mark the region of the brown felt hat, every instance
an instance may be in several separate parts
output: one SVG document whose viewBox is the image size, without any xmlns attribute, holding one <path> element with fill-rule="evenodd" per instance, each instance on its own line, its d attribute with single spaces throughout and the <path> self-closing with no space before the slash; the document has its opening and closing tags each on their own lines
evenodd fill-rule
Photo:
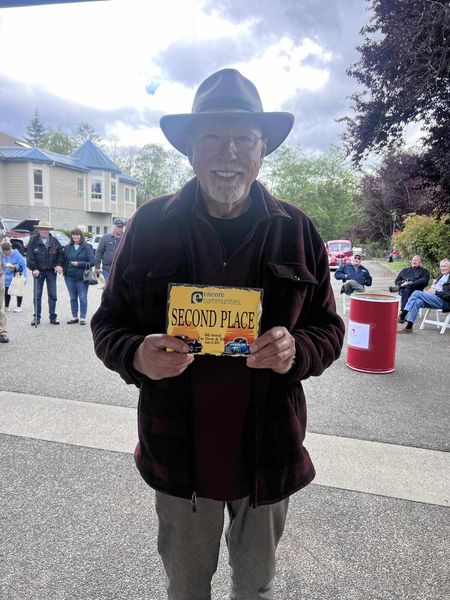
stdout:
<svg viewBox="0 0 450 600">
<path fill-rule="evenodd" d="M 195 96 L 191 113 L 183 114 L 166 115 L 161 118 L 160 125 L 165 136 L 172 145 L 183 154 L 187 155 L 186 144 L 186 135 L 190 130 L 193 124 L 209 116 L 217 117 L 228 115 L 247 117 L 256 117 L 260 123 L 267 141 L 266 155 L 271 154 L 286 138 L 294 125 L 294 115 L 287 112 L 264 112 L 259 94 L 254 84 L 235 69 L 223 69 L 211 75 L 200 84 Z"/>
</svg>

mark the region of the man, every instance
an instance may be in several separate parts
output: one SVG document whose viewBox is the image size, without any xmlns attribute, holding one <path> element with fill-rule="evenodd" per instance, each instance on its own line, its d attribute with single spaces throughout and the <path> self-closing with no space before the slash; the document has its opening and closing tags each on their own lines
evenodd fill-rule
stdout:
<svg viewBox="0 0 450 600">
<path fill-rule="evenodd" d="M 372 278 L 368 270 L 360 264 L 362 259 L 361 254 L 356 254 L 351 257 L 351 264 L 343 263 L 335 273 L 335 279 L 344 281 L 339 293 L 345 293 L 346 295 L 350 295 L 354 292 L 365 292 L 365 286 L 370 287 L 372 284 Z"/>
<path fill-rule="evenodd" d="M 272 581 L 275 571 L 275 550 L 283 531 L 290 495 L 310 483 L 316 473 L 303 443 L 306 426 L 306 407 L 300 380 L 322 373 L 340 354 L 345 329 L 335 310 L 325 246 L 311 222 L 300 210 L 273 197 L 256 179 L 264 156 L 278 148 L 293 126 L 293 114 L 264 112 L 255 85 L 234 69 L 224 69 L 206 78 L 197 91 L 191 113 L 162 117 L 161 128 L 172 145 L 188 157 L 196 176 L 175 194 L 154 199 L 139 208 L 130 222 L 103 295 L 102 303 L 92 320 L 95 350 L 106 366 L 118 372 L 126 382 L 140 386 L 138 441 L 134 456 L 143 479 L 156 490 L 156 508 L 159 521 L 158 546 L 167 575 L 168 599 L 211 599 L 211 579 L 216 569 L 225 507 L 231 519 L 226 534 L 231 570 L 231 598 L 273 598 Z M 182 340 L 165 334 L 168 283 L 263 288 L 262 330 L 248 357 L 196 356 Z"/>
<path fill-rule="evenodd" d="M 46 282 L 48 299 L 50 324 L 55 325 L 59 325 L 56 312 L 57 292 L 57 273 L 62 274 L 64 265 L 63 249 L 59 241 L 49 233 L 53 228 L 48 222 L 40 220 L 36 227 L 37 233 L 31 237 L 27 249 L 27 266 L 32 273 L 34 280 L 33 295 L 35 311 L 33 317 L 32 326 L 36 326 L 40 324 L 41 319 L 42 297 L 44 282 Z"/>
<path fill-rule="evenodd" d="M 444 313 L 450 311 L 450 260 L 446 258 L 440 262 L 440 268 L 441 274 L 433 283 L 428 292 L 414 290 L 411 295 L 403 310 L 401 310 L 398 320 L 399 323 L 406 323 L 405 329 L 400 329 L 398 333 L 403 334 L 409 334 L 413 333 L 413 325 L 418 315 L 421 308 L 433 308 L 442 309 Z"/>
<path fill-rule="evenodd" d="M 395 280 L 395 284 L 398 288 L 398 292 L 401 298 L 401 310 L 403 311 L 409 298 L 414 290 L 423 291 L 428 284 L 430 277 L 429 271 L 422 266 L 422 260 L 419 255 L 415 255 L 411 260 L 411 267 L 407 267 L 401 270 Z"/>
<path fill-rule="evenodd" d="M 102 271 L 105 281 L 108 279 L 109 273 L 114 256 L 122 240 L 124 229 L 124 222 L 120 219 L 115 219 L 113 223 L 113 229 L 112 233 L 103 235 L 99 243 L 96 252 L 95 272 L 98 276 Z"/>
<path fill-rule="evenodd" d="M 6 322 L 6 316 L 4 308 L 5 290 L 5 284 L 4 286 L 5 278 L 5 267 L 3 261 L 3 252 L 0 244 L 0 343 L 8 343 L 9 339 L 7 335 Z"/>
</svg>

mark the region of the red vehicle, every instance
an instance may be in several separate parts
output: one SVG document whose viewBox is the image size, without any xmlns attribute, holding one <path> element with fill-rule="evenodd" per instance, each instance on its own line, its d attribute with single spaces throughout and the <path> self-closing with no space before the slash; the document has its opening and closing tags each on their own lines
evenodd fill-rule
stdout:
<svg viewBox="0 0 450 600">
<path fill-rule="evenodd" d="M 24 256 L 31 232 L 39 222 L 39 219 L 27 219 L 22 221 L 0 217 L 0 241 L 3 239 L 10 242 L 13 248 L 18 250 Z"/>
<path fill-rule="evenodd" d="M 335 269 L 344 263 L 349 263 L 353 252 L 352 246 L 352 242 L 349 240 L 332 240 L 327 242 L 326 241 L 327 253 L 328 251 L 329 265 L 330 269 Z"/>
</svg>

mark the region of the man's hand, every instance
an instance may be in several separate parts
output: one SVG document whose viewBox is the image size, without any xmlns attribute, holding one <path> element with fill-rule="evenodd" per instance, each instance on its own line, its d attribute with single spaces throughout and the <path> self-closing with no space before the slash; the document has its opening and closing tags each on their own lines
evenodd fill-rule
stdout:
<svg viewBox="0 0 450 600">
<path fill-rule="evenodd" d="M 95 272 L 98 276 L 99 275 L 101 271 L 100 267 L 95 267 Z"/>
<path fill-rule="evenodd" d="M 32 271 L 33 278 L 34 276 L 35 278 L 39 277 L 40 273 L 40 271 L 36 269 Z"/>
<path fill-rule="evenodd" d="M 188 345 L 178 338 L 164 334 L 153 334 L 147 336 L 137 349 L 134 356 L 133 365 L 136 370 L 154 380 L 159 380 L 165 378 L 178 376 L 191 364 L 194 359 L 193 355 L 188 353 L 189 349 Z M 174 352 L 166 352 L 167 347 Z"/>
<path fill-rule="evenodd" d="M 55 267 L 55 272 L 59 274 L 63 273 L 63 269 L 61 265 L 60 267 L 59 265 Z"/>
<path fill-rule="evenodd" d="M 251 354 L 247 359 L 247 366 L 251 368 L 266 368 L 271 369 L 275 372 L 281 374 L 287 373 L 293 365 L 295 358 L 295 340 L 285 327 L 279 326 L 270 329 L 257 339 L 251 346 Z"/>
</svg>

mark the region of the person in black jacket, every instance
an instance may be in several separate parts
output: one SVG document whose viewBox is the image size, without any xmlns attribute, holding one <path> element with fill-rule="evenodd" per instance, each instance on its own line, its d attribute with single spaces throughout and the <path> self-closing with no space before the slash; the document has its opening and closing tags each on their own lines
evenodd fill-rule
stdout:
<svg viewBox="0 0 450 600">
<path fill-rule="evenodd" d="M 343 264 L 335 273 L 335 279 L 344 281 L 339 293 L 344 293 L 350 295 L 354 292 L 365 292 L 365 286 L 370 287 L 372 284 L 372 278 L 368 270 L 361 265 L 361 255 L 356 254 L 351 257 L 351 264 Z"/>
<path fill-rule="evenodd" d="M 431 308 L 440 309 L 444 312 L 450 312 L 450 261 L 447 257 L 440 261 L 440 275 L 434 280 L 430 289 L 426 292 L 417 290 L 412 293 L 405 307 L 400 313 L 398 319 L 398 323 L 406 323 L 406 328 L 398 330 L 398 333 L 405 334 L 409 334 L 413 333 L 413 325 L 418 315 L 421 308 Z"/>
<path fill-rule="evenodd" d="M 401 310 L 404 310 L 407 302 L 414 290 L 423 291 L 428 284 L 430 278 L 430 274 L 428 270 L 422 267 L 422 261 L 421 256 L 417 255 L 411 259 L 411 267 L 408 267 L 401 270 L 395 280 L 395 284 L 398 288 L 398 292 L 401 298 Z"/>
<path fill-rule="evenodd" d="M 76 228 L 71 231 L 70 237 L 71 241 L 64 249 L 64 276 L 70 299 L 72 319 L 68 320 L 66 324 L 72 324 L 79 323 L 81 326 L 86 324 L 88 284 L 83 281 L 83 274 L 86 269 L 92 267 L 95 262 L 95 256 L 92 247 L 85 241 L 83 232 L 80 229 Z"/>
<path fill-rule="evenodd" d="M 45 221 L 40 221 L 36 227 L 37 233 L 31 237 L 27 250 L 27 267 L 31 270 L 34 280 L 34 289 L 33 293 L 35 310 L 31 326 L 40 325 L 41 315 L 42 294 L 44 283 L 46 281 L 49 307 L 49 313 L 50 323 L 54 325 L 59 325 L 56 312 L 57 293 L 56 276 L 63 271 L 62 265 L 64 261 L 63 254 L 63 249 L 59 241 L 50 234 L 50 230 L 54 228 Z"/>
</svg>

